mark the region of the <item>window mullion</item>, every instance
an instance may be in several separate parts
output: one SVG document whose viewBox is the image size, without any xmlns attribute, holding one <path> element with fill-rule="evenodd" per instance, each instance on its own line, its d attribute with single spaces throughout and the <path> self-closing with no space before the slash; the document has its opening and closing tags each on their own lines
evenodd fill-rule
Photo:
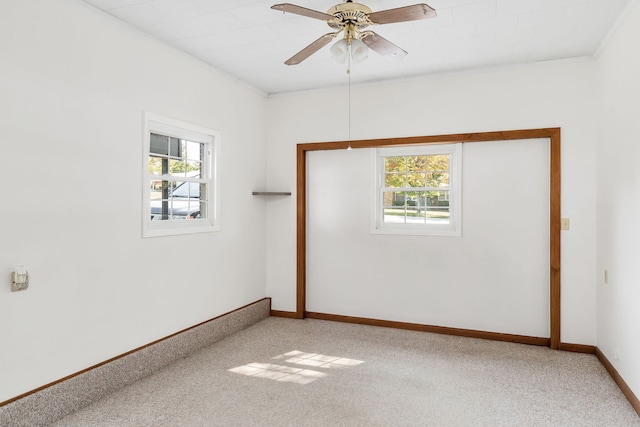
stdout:
<svg viewBox="0 0 640 427">
<path fill-rule="evenodd" d="M 168 220 L 169 204 L 169 200 L 168 202 L 169 194 L 169 181 L 163 178 L 162 177 L 161 204 L 161 216 L 162 220 Z M 162 175 L 163 177 L 169 174 L 169 158 L 162 158 Z"/>
</svg>

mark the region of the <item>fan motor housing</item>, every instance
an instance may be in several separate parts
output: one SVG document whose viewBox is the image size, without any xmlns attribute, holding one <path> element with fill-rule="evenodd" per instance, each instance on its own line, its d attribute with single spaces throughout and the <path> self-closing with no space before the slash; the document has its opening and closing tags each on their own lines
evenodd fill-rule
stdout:
<svg viewBox="0 0 640 427">
<path fill-rule="evenodd" d="M 369 7 L 363 4 L 352 2 L 345 2 L 331 7 L 327 13 L 335 17 L 337 19 L 328 21 L 327 22 L 329 26 L 335 29 L 340 29 L 349 23 L 353 24 L 358 30 L 365 28 L 372 24 L 367 15 L 373 11 Z"/>
</svg>

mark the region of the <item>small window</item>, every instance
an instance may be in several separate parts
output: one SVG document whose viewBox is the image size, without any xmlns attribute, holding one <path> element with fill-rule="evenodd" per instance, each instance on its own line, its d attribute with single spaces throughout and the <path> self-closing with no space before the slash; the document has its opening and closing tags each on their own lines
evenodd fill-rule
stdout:
<svg viewBox="0 0 640 427">
<path fill-rule="evenodd" d="M 457 144 L 435 145 L 377 149 L 375 157 L 375 202 L 372 232 L 382 234 L 408 234 L 461 236 L 461 143 Z"/>
<path fill-rule="evenodd" d="M 145 117 L 144 159 L 143 188 L 144 199 L 143 236 L 147 237 L 215 231 L 219 229 L 217 219 L 218 215 L 216 165 L 220 141 L 218 132 L 170 119 L 147 113 Z"/>
</svg>

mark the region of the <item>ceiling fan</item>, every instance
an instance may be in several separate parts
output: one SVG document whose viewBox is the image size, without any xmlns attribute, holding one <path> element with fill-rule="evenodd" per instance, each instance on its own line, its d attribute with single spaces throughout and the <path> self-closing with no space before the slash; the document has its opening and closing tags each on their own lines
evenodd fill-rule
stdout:
<svg viewBox="0 0 640 427">
<path fill-rule="evenodd" d="M 373 25 L 412 21 L 436 17 L 436 11 L 425 3 L 374 12 L 366 5 L 347 0 L 332 7 L 325 13 L 288 3 L 272 5 L 272 9 L 295 14 L 325 21 L 335 32 L 325 34 L 287 60 L 284 64 L 291 65 L 297 65 L 326 45 L 344 31 L 344 37 L 331 47 L 332 58 L 342 63 L 348 57 L 356 62 L 366 59 L 368 48 L 385 57 L 396 59 L 406 56 L 407 52 L 381 36 L 366 28 Z"/>
</svg>

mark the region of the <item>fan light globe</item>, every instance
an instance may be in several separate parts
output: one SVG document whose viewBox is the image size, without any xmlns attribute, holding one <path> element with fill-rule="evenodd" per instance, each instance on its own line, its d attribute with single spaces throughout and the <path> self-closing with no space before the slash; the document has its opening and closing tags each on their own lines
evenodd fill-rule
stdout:
<svg viewBox="0 0 640 427">
<path fill-rule="evenodd" d="M 333 44 L 330 50 L 331 58 L 335 61 L 339 63 L 343 63 L 346 61 L 348 54 L 348 44 L 344 38 Z"/>
<path fill-rule="evenodd" d="M 362 40 L 358 39 L 353 39 L 351 43 L 351 54 L 353 62 L 357 63 L 367 59 L 368 55 L 369 48 Z"/>
</svg>

